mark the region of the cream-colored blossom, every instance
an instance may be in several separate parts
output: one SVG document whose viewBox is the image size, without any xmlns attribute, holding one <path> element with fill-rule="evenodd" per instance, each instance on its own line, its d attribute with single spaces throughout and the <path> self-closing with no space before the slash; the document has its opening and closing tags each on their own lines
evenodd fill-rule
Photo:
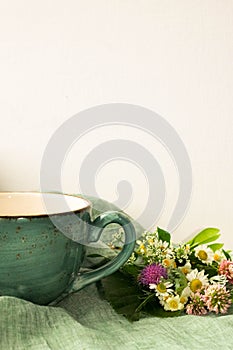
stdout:
<svg viewBox="0 0 233 350">
<path fill-rule="evenodd" d="M 180 296 L 180 301 L 182 304 L 186 304 L 191 293 L 191 290 L 189 286 L 188 286 L 184 288 Z"/>
<path fill-rule="evenodd" d="M 209 284 L 208 279 L 208 278 L 204 273 L 206 272 L 203 270 L 199 272 L 197 271 L 199 270 L 195 269 L 186 275 L 187 280 L 189 281 L 188 286 L 190 287 L 191 291 L 195 293 L 196 291 L 201 289 L 202 287 L 207 285 Z"/>
<path fill-rule="evenodd" d="M 178 269 L 186 275 L 191 272 L 192 267 L 191 266 L 190 262 L 188 262 L 183 266 L 179 266 Z"/>
<path fill-rule="evenodd" d="M 213 262 L 214 258 L 214 254 L 213 250 L 205 245 L 200 245 L 194 249 L 195 253 L 195 256 L 204 263 L 207 264 L 211 264 Z"/>
<path fill-rule="evenodd" d="M 164 305 L 164 309 L 167 311 L 175 311 L 182 310 L 184 308 L 184 304 L 180 302 L 180 298 L 178 294 L 177 296 L 172 296 L 168 298 L 167 299 Z"/>
</svg>

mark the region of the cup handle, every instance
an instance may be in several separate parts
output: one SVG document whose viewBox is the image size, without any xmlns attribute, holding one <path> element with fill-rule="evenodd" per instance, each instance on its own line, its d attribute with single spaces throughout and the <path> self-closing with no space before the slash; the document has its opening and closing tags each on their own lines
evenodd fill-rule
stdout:
<svg viewBox="0 0 233 350">
<path fill-rule="evenodd" d="M 90 284 L 99 280 L 113 273 L 119 269 L 128 259 L 131 255 L 134 249 L 136 236 L 134 226 L 126 215 L 116 211 L 111 211 L 100 214 L 91 224 L 89 235 L 89 242 L 96 242 L 100 237 L 104 228 L 108 225 L 112 223 L 116 223 L 120 225 L 123 229 L 125 233 L 125 241 L 122 249 L 119 254 L 110 261 L 104 265 L 95 270 L 82 273 L 77 277 L 72 286 L 70 290 L 71 293 L 79 290 Z"/>
</svg>

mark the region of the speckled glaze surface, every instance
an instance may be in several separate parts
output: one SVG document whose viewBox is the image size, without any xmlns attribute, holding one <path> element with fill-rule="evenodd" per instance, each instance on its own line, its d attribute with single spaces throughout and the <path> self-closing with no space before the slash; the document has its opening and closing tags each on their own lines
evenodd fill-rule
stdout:
<svg viewBox="0 0 233 350">
<path fill-rule="evenodd" d="M 110 262 L 96 270 L 82 274 L 78 274 L 80 268 L 85 254 L 85 245 L 72 240 L 58 230 L 48 216 L 42 216 L 22 217 L 18 218 L 12 217 L 0 217 L 0 295 L 14 296 L 28 300 L 38 304 L 46 305 L 60 300 L 69 293 L 74 292 L 116 271 L 130 256 L 134 248 L 135 234 L 134 229 L 128 218 L 122 214 L 117 212 L 107 212 L 102 214 L 92 222 L 90 216 L 90 207 L 79 212 L 75 213 L 81 220 L 82 224 L 77 227 L 78 242 L 83 240 L 93 242 L 98 240 L 104 227 L 109 224 L 114 222 L 123 226 L 125 233 L 125 244 L 120 254 Z M 58 214 L 60 219 L 69 222 L 69 214 Z"/>
</svg>

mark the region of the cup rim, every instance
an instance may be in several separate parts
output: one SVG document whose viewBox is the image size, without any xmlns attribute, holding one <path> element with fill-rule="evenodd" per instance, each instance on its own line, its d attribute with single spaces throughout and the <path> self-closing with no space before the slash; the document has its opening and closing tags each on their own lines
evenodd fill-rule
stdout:
<svg viewBox="0 0 233 350">
<path fill-rule="evenodd" d="M 82 201 L 86 202 L 87 205 L 81 208 L 73 210 L 64 211 L 56 213 L 44 213 L 38 214 L 40 213 L 30 214 L 10 215 L 1 215 L 1 212 L 0 215 L 0 220 L 5 218 L 9 219 L 30 218 L 57 216 L 64 215 L 68 215 L 72 213 L 79 213 L 91 208 L 92 203 L 87 199 L 82 197 L 81 195 L 71 194 L 55 191 L 0 191 L 0 197 L 2 193 L 3 194 L 7 194 L 11 195 L 16 194 L 29 194 L 34 195 L 38 194 L 43 196 L 43 194 L 46 195 L 57 195 L 73 197 L 82 199 Z"/>
</svg>

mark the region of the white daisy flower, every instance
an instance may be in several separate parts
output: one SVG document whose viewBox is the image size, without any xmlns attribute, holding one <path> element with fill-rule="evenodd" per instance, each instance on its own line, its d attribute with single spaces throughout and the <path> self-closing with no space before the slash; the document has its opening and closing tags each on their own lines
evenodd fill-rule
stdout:
<svg viewBox="0 0 233 350">
<path fill-rule="evenodd" d="M 220 262 L 224 259 L 225 259 L 225 257 L 222 251 L 218 250 L 216 251 L 215 251 L 213 256 L 213 260 L 219 263 Z"/>
<path fill-rule="evenodd" d="M 194 249 L 195 253 L 195 256 L 204 263 L 207 264 L 211 264 L 213 262 L 214 258 L 214 254 L 213 250 L 205 245 L 200 245 Z"/>
<path fill-rule="evenodd" d="M 164 309 L 167 311 L 175 311 L 182 310 L 184 308 L 184 304 L 180 302 L 180 298 L 178 294 L 177 296 L 172 296 L 168 298 L 167 299 L 164 305 Z"/>
<path fill-rule="evenodd" d="M 208 279 L 208 278 L 204 273 L 206 272 L 203 270 L 199 272 L 197 271 L 199 270 L 195 269 L 186 275 L 187 280 L 189 281 L 188 286 L 190 287 L 191 291 L 195 293 L 196 291 L 209 284 Z"/>
<path fill-rule="evenodd" d="M 173 293 L 173 289 L 170 288 L 174 285 L 170 282 L 168 281 L 166 282 L 161 282 L 156 285 L 157 284 L 150 284 L 149 287 L 150 289 L 154 289 L 156 292 L 156 296 L 167 296 L 172 293 Z"/>
<path fill-rule="evenodd" d="M 214 276 L 209 279 L 210 283 L 215 284 L 215 283 L 219 284 L 223 286 L 225 286 L 228 281 L 225 275 L 217 275 L 215 276 Z"/>
<path fill-rule="evenodd" d="M 191 293 L 191 290 L 189 286 L 188 286 L 184 288 L 180 296 L 180 301 L 182 304 L 186 304 Z"/>
<path fill-rule="evenodd" d="M 167 257 L 166 258 L 162 260 L 162 265 L 167 268 L 171 267 L 176 268 L 177 265 L 176 264 L 175 260 L 170 258 L 169 256 Z"/>
<path fill-rule="evenodd" d="M 188 262 L 183 266 L 179 266 L 178 269 L 186 275 L 191 272 L 192 267 L 191 266 L 190 262 Z"/>
<path fill-rule="evenodd" d="M 159 240 L 159 242 L 157 243 L 161 250 L 165 250 L 165 249 L 169 248 L 169 243 L 165 241 Z"/>
<path fill-rule="evenodd" d="M 166 296 L 162 297 L 164 296 L 159 296 L 158 298 L 160 305 L 164 307 L 164 306 L 166 302 L 166 299 L 169 297 Z"/>
</svg>

